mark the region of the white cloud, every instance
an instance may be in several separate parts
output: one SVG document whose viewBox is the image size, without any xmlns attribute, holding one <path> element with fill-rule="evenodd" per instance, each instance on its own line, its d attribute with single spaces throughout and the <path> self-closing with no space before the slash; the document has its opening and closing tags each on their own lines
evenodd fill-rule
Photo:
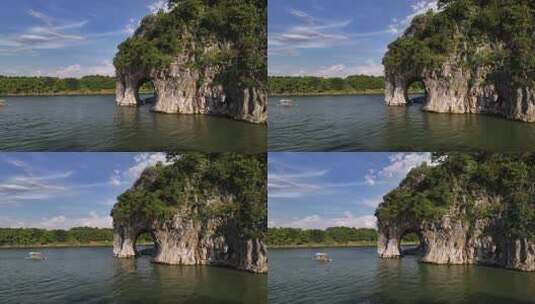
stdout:
<svg viewBox="0 0 535 304">
<path fill-rule="evenodd" d="M 372 186 L 376 184 L 381 180 L 382 181 L 390 179 L 397 179 L 405 177 L 409 171 L 425 162 L 429 164 L 429 165 L 433 165 L 431 155 L 430 153 L 396 153 L 389 157 L 390 164 L 379 170 L 371 169 L 368 172 L 364 177 L 366 184 Z"/>
<path fill-rule="evenodd" d="M 325 67 L 311 73 L 306 74 L 319 77 L 346 77 L 352 75 L 364 75 L 379 76 L 384 75 L 384 66 L 381 64 L 377 64 L 369 61 L 364 64 L 353 66 L 348 66 L 344 64 L 336 64 L 331 66 Z"/>
<path fill-rule="evenodd" d="M 125 28 L 125 32 L 131 35 L 135 32 L 139 25 L 139 22 L 134 19 L 135 18 L 130 18 L 128 23 L 127 24 Z"/>
<path fill-rule="evenodd" d="M 168 5 L 168 1 L 166 0 L 156 0 L 156 1 L 149 5 L 148 8 L 152 14 L 155 14 L 161 11 L 166 12 L 172 11 L 171 10 L 175 7 L 169 7 Z"/>
<path fill-rule="evenodd" d="M 389 26 L 389 31 L 394 34 L 402 34 L 416 16 L 423 14 L 429 11 L 438 11 L 438 0 L 413 0 L 413 4 L 411 4 L 412 13 L 402 18 L 397 18 L 393 19 L 391 24 Z"/>
<path fill-rule="evenodd" d="M 94 75 L 115 76 L 115 68 L 111 62 L 105 61 L 100 64 L 92 66 L 83 66 L 79 64 L 76 64 L 65 67 L 61 67 L 51 72 L 47 73 L 47 75 L 53 76 L 61 78 L 79 78 L 88 75 Z"/>
<path fill-rule="evenodd" d="M 330 218 L 321 216 L 316 214 L 304 217 L 305 218 L 297 218 L 285 223 L 277 223 L 277 225 L 272 221 L 270 227 L 284 227 L 289 228 L 312 229 L 324 229 L 332 227 L 338 227 L 340 226 L 358 228 L 376 228 L 376 217 L 371 215 L 359 216 L 355 216 L 347 210 L 342 216 Z"/>
<path fill-rule="evenodd" d="M 92 210 L 88 215 L 79 217 L 70 217 L 63 215 L 59 215 L 54 217 L 48 218 L 44 218 L 34 226 L 30 226 L 24 225 L 26 227 L 34 227 L 48 229 L 69 229 L 73 227 L 88 227 L 107 228 L 111 228 L 113 221 L 110 215 L 105 215 L 103 216 Z"/>
<path fill-rule="evenodd" d="M 110 178 L 109 183 L 114 186 L 129 185 L 133 183 L 141 174 L 146 168 L 154 166 L 159 163 L 163 163 L 161 164 L 166 165 L 172 164 L 167 161 L 166 153 L 159 152 L 157 153 L 143 153 L 137 154 L 134 158 L 134 165 L 130 167 L 124 171 L 114 170 Z"/>
<path fill-rule="evenodd" d="M 63 172 L 56 172 L 49 174 L 40 174 L 34 173 L 31 167 L 23 161 L 13 159 L 9 159 L 5 162 L 22 169 L 24 172 L 19 175 L 10 176 L 0 180 L 0 203 L 10 204 L 25 201 L 32 201 L 41 200 L 64 195 L 71 189 L 65 185 L 65 180 L 73 174 L 73 171 Z"/>
<path fill-rule="evenodd" d="M 269 38 L 269 45 L 272 52 L 277 52 L 281 50 L 297 49 L 302 48 L 318 48 L 331 47 L 334 45 L 349 41 L 348 35 L 340 32 L 336 32 L 346 27 L 352 22 L 351 20 L 335 21 L 326 21 L 312 16 L 300 10 L 290 9 L 289 14 L 300 20 L 300 25 L 293 26 L 283 32 L 271 34 Z"/>
<path fill-rule="evenodd" d="M 68 33 L 69 30 L 81 28 L 85 26 L 88 22 L 86 20 L 69 23 L 62 23 L 51 17 L 41 12 L 29 9 L 28 14 L 38 20 L 42 24 L 35 26 L 31 26 L 22 32 L 8 36 L 0 37 L 0 49 L 4 52 L 12 52 L 33 50 L 40 49 L 52 49 L 59 48 L 78 43 L 87 39 L 80 35 Z"/>
</svg>

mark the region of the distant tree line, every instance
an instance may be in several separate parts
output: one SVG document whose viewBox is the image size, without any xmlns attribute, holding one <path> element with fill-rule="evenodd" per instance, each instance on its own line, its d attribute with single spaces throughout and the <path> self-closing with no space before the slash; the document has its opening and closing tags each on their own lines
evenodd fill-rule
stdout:
<svg viewBox="0 0 535 304">
<path fill-rule="evenodd" d="M 0 228 L 0 246 L 27 246 L 36 245 L 59 244 L 88 244 L 96 242 L 113 242 L 113 230 L 106 228 L 76 227 L 69 230 L 49 230 L 33 228 Z M 137 240 L 142 241 L 150 241 L 150 237 L 147 235 L 143 235 Z"/>
<path fill-rule="evenodd" d="M 75 93 L 86 94 L 107 92 L 114 92 L 116 84 L 116 77 L 96 75 L 86 76 L 79 78 L 36 77 L 10 76 L 0 76 L 0 95 L 22 95 L 71 94 L 77 94 Z M 153 87 L 151 82 L 146 82 L 140 89 L 141 92 L 153 92 Z"/>
<path fill-rule="evenodd" d="M 371 92 L 380 92 L 384 90 L 385 86 L 385 81 L 383 76 L 354 75 L 343 78 L 329 78 L 306 76 L 301 77 L 285 76 L 279 76 L 269 77 L 268 81 L 269 93 L 273 95 L 279 95 L 286 94 L 290 95 L 332 93 L 348 93 Z M 422 90 L 423 88 L 420 83 L 416 83 L 411 89 Z"/>
<path fill-rule="evenodd" d="M 363 228 L 337 227 L 332 227 L 325 230 L 313 229 L 308 230 L 293 228 L 268 228 L 267 241 L 268 245 L 273 246 L 289 246 L 296 245 L 319 244 L 346 244 L 354 242 L 376 242 L 378 237 L 377 230 L 373 229 Z M 414 234 L 407 234 L 403 239 L 404 241 L 413 242 L 418 242 L 418 237 Z"/>
<path fill-rule="evenodd" d="M 0 95 L 21 94 L 35 95 L 68 92 L 99 92 L 105 90 L 115 90 L 115 77 L 103 76 L 96 76 L 86 76 L 78 79 L 74 78 L 39 77 L 0 76 Z"/>
</svg>

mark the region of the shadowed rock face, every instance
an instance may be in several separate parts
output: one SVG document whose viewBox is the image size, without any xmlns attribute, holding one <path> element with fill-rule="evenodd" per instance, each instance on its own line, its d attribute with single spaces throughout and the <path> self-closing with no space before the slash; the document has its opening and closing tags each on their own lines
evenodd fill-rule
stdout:
<svg viewBox="0 0 535 304">
<path fill-rule="evenodd" d="M 222 51 L 231 51 L 231 44 L 218 42 L 205 46 L 197 46 L 193 44 L 185 47 L 185 51 L 181 54 L 176 55 L 174 61 L 167 67 L 159 69 L 145 70 L 141 67 L 131 66 L 117 71 L 116 99 L 118 106 L 136 106 L 140 104 L 139 89 L 144 82 L 152 81 L 155 91 L 155 99 L 152 111 L 172 114 L 203 114 L 228 117 L 234 119 L 259 124 L 267 123 L 267 93 L 265 88 L 241 85 L 237 79 L 228 79 L 227 71 L 219 66 L 205 63 L 203 67 L 198 68 L 194 56 L 197 48 L 201 48 L 203 53 Z"/>
<path fill-rule="evenodd" d="M 477 264 L 494 266 L 523 271 L 535 271 L 535 242 L 527 239 L 509 239 L 505 237 L 505 226 L 501 217 L 489 218 L 476 218 L 474 223 L 470 225 L 467 219 L 467 203 L 473 204 L 477 208 L 483 208 L 493 205 L 502 204 L 502 198 L 498 196 L 479 193 L 468 196 L 460 195 L 451 204 L 447 213 L 437 220 L 421 220 L 402 214 L 393 219 L 385 219 L 378 215 L 378 226 L 379 230 L 378 243 L 378 254 L 380 258 L 401 258 L 400 240 L 407 233 L 416 232 L 420 240 L 421 262 L 439 264 Z M 399 186 L 417 189 L 419 181 L 413 184 Z"/>
<path fill-rule="evenodd" d="M 137 254 L 135 247 L 137 236 L 147 232 L 151 234 L 155 245 L 154 262 L 172 265 L 211 265 L 229 267 L 255 273 L 266 273 L 268 269 L 267 258 L 267 248 L 262 239 L 247 237 L 239 230 L 237 220 L 233 218 L 223 217 L 209 217 L 201 216 L 202 208 L 208 209 L 222 201 L 230 201 L 235 199 L 231 196 L 227 196 L 215 190 L 205 202 L 198 202 L 194 204 L 186 204 L 177 211 L 175 215 L 166 220 L 150 218 L 138 215 L 126 220 L 117 220 L 114 214 L 114 234 L 113 253 L 116 258 L 134 258 Z M 153 170 L 147 169 L 133 188 L 141 187 L 147 187 L 157 179 Z"/>
<path fill-rule="evenodd" d="M 491 50 L 498 52 L 503 49 L 503 45 L 490 42 L 478 46 L 476 52 L 469 56 L 466 50 L 468 43 L 461 43 L 449 57 L 437 68 L 413 67 L 408 69 L 397 66 L 385 66 L 385 101 L 388 106 L 404 106 L 409 103 L 408 94 L 408 88 L 414 81 L 422 81 L 426 91 L 426 99 L 422 110 L 430 112 L 463 114 L 464 113 L 497 115 L 509 119 L 527 122 L 535 122 L 535 89 L 528 87 L 520 87 L 512 82 L 511 76 L 499 71 L 496 67 L 491 68 L 473 63 L 476 59 L 467 56 L 477 57 Z M 403 37 L 413 37 L 419 29 L 412 25 Z M 387 53 L 385 59 L 391 54 Z"/>
</svg>

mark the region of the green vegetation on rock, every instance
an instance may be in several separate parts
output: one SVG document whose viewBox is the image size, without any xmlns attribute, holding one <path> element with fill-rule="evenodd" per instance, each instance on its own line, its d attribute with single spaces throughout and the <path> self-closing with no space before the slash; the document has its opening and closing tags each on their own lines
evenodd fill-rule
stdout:
<svg viewBox="0 0 535 304">
<path fill-rule="evenodd" d="M 250 85 L 265 86 L 266 76 L 267 23 L 266 16 L 266 0 L 231 0 L 225 1 L 203 0 L 169 0 L 169 12 L 162 11 L 144 18 L 135 34 L 120 45 L 118 53 L 114 60 L 115 67 L 119 70 L 126 70 L 130 67 L 141 68 L 148 70 L 167 68 L 179 54 L 184 54 L 195 59 L 191 68 L 196 68 L 202 73 L 204 67 L 208 65 L 216 67 L 224 71 L 224 77 Z M 205 49 L 217 45 L 221 46 L 226 43 L 231 43 L 231 50 L 205 51 Z"/>
<path fill-rule="evenodd" d="M 473 69 L 480 67 L 486 67 L 495 72 L 502 73 L 509 76 L 515 85 L 532 85 L 535 78 L 535 35 L 535 2 L 531 0 L 439 0 L 439 12 L 429 12 L 414 18 L 411 25 L 406 34 L 398 39 L 389 46 L 389 50 L 384 59 L 385 68 L 393 70 L 433 69 L 438 67 L 454 54 L 461 55 L 456 59 Z"/>
<path fill-rule="evenodd" d="M 477 219 L 501 220 L 506 236 L 516 239 L 522 238 L 535 239 L 535 153 L 511 154 L 485 153 L 435 153 L 433 157 L 435 166 L 424 165 L 412 170 L 398 188 L 386 195 L 376 211 L 376 216 L 383 222 L 402 220 L 413 220 L 417 222 L 438 220 L 442 216 L 448 212 L 453 204 L 461 208 L 466 221 L 473 227 Z M 483 198 L 490 198 L 486 204 L 475 204 Z"/>
<path fill-rule="evenodd" d="M 267 225 L 266 155 L 250 155 L 231 153 L 208 154 L 196 153 L 186 153 L 182 154 L 169 154 L 167 158 L 174 163 L 168 166 L 158 165 L 145 171 L 132 189 L 119 196 L 118 201 L 111 212 L 115 222 L 128 222 L 138 217 L 164 221 L 184 210 L 195 210 L 195 214 L 190 214 L 200 220 L 211 218 L 233 219 L 237 223 L 240 230 L 244 235 L 253 236 L 260 236 L 264 235 Z M 217 201 L 209 204 L 210 198 Z"/>
</svg>

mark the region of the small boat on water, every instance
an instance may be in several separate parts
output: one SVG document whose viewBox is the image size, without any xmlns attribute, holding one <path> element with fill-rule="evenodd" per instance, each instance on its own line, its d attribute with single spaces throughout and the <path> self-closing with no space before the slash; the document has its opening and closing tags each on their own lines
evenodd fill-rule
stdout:
<svg viewBox="0 0 535 304">
<path fill-rule="evenodd" d="M 29 256 L 25 259 L 36 260 L 45 260 L 48 258 L 45 255 L 40 252 L 31 252 L 27 255 Z"/>
<path fill-rule="evenodd" d="M 328 254 L 324 253 L 316 253 L 314 258 L 316 261 L 323 262 L 332 262 L 332 260 L 333 259 L 329 258 Z"/>
<path fill-rule="evenodd" d="M 0 107 L 5 106 L 6 105 L 6 101 L 1 99 L 0 100 Z"/>
<path fill-rule="evenodd" d="M 294 103 L 293 105 L 293 100 L 287 99 L 283 99 L 279 101 L 279 105 L 285 107 L 293 107 Z"/>
</svg>

